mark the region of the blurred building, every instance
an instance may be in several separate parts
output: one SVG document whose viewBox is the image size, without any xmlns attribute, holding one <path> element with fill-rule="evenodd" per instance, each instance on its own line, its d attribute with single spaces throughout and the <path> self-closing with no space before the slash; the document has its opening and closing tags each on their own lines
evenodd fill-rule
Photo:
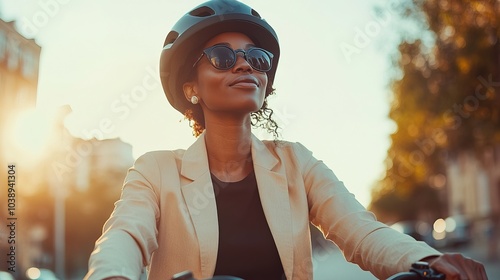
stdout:
<svg viewBox="0 0 500 280">
<path fill-rule="evenodd" d="M 17 270 L 16 279 L 24 279 L 23 272 L 32 267 L 48 268 L 55 271 L 61 280 L 75 274 L 81 275 L 85 272 L 87 261 L 94 243 L 99 235 L 105 220 L 109 215 L 114 203 L 119 197 L 122 185 L 127 171 L 133 164 L 132 146 L 119 139 L 83 139 L 72 136 L 64 125 L 64 120 L 72 109 L 67 105 L 60 108 L 54 123 L 51 127 L 50 138 L 39 158 L 16 157 L 15 162 L 18 167 L 17 186 L 17 200 L 20 202 L 16 213 L 18 220 L 22 222 L 22 230 L 17 231 L 16 241 L 17 249 L 16 264 Z M 6 240 L 7 228 L 3 226 L 0 230 L 1 240 Z M 7 270 L 5 256 L 0 256 L 1 261 L 0 270 Z M 0 251 L 4 252 L 8 244 L 0 241 Z M 0 205 L 4 205 L 7 200 L 1 199 Z M 4 215 L 6 211 L 0 211 L 0 217 Z"/>
<path fill-rule="evenodd" d="M 119 197 L 124 179 L 127 171 L 133 164 L 132 145 L 124 142 L 120 139 L 83 139 L 72 136 L 64 126 L 64 120 L 71 111 L 70 106 L 63 106 L 58 113 L 47 149 L 41 166 L 33 171 L 32 183 L 25 180 L 25 184 L 34 185 L 36 181 L 45 183 L 39 188 L 45 188 L 50 194 L 53 201 L 53 219 L 44 223 L 36 222 L 26 230 L 31 233 L 29 242 L 30 250 L 23 253 L 29 255 L 23 267 L 37 266 L 46 267 L 54 270 L 61 280 L 76 274 L 80 276 L 86 271 L 88 258 L 105 221 L 113 208 L 113 204 Z M 44 232 L 53 234 L 45 234 L 43 238 L 34 239 L 37 235 L 31 232 L 37 232 L 39 237 Z M 45 244 L 54 243 L 53 247 L 47 249 Z"/>
<path fill-rule="evenodd" d="M 51 124 L 49 138 L 36 158 L 14 137 L 17 119 L 22 113 L 36 108 L 41 48 L 34 40 L 25 38 L 16 30 L 14 22 L 7 22 L 0 19 L 0 171 L 0 181 L 5 183 L 7 178 L 6 165 L 12 163 L 17 165 L 16 189 L 17 201 L 16 216 L 22 225 L 22 230 L 18 229 L 16 233 L 16 279 L 24 279 L 24 273 L 30 266 L 45 267 L 56 271 L 60 279 L 67 279 L 68 275 L 85 269 L 90 251 L 114 202 L 118 198 L 127 169 L 133 165 L 132 146 L 118 139 L 81 139 L 72 136 L 64 126 L 64 118 L 72 112 L 70 106 L 63 106 L 57 114 L 56 121 Z M 7 270 L 6 254 L 1 254 L 0 259 L 0 270 Z M 0 193 L 0 208 L 7 210 L 5 193 Z M 6 241 L 8 227 L 0 227 L 0 240 Z M 37 137 L 31 131 L 22 136 L 35 143 Z M 0 242 L 0 252 L 6 252 L 9 244 L 5 242 Z M 8 211 L 0 211 L 0 219 L 5 220 Z"/>
<path fill-rule="evenodd" d="M 36 104 L 39 70 L 39 62 L 41 51 L 41 47 L 32 39 L 27 39 L 18 32 L 14 26 L 14 21 L 6 22 L 0 18 L 0 162 L 1 170 L 6 170 L 7 164 L 15 162 L 16 159 L 6 156 L 7 152 L 10 150 L 8 138 L 10 136 L 13 123 L 16 118 L 18 113 L 25 110 L 34 108 Z M 1 193 L 0 209 L 7 209 L 7 207 L 3 207 L 7 202 L 5 193 Z M 6 270 L 4 267 L 6 263 L 4 253 L 0 257 L 1 265 L 0 270 Z M 0 182 L 7 182 L 7 172 L 0 172 Z M 4 241 L 6 233 L 4 227 L 0 231 L 0 240 Z M 8 244 L 2 241 L 0 245 L 1 252 L 6 252 L 4 246 Z M 0 218 L 3 218 L 7 211 L 0 211 Z"/>
<path fill-rule="evenodd" d="M 75 170 L 75 187 L 80 191 L 84 191 L 90 187 L 91 182 L 91 178 L 108 178 L 118 179 L 119 181 L 113 184 L 114 185 L 121 186 L 124 178 L 124 172 L 131 167 L 134 161 L 132 154 L 132 146 L 116 138 L 114 139 L 106 139 L 102 140 L 92 139 L 91 140 L 75 139 L 74 145 L 82 147 L 86 146 L 92 149 L 92 153 L 87 156 L 83 157 L 81 162 Z M 120 188 L 111 190 L 113 191 L 120 190 Z"/>
<path fill-rule="evenodd" d="M 109 184 L 116 187 L 113 191 L 120 191 L 126 171 L 133 165 L 134 161 L 132 149 L 132 145 L 124 142 L 119 138 L 109 139 L 83 139 L 72 136 L 68 131 L 64 125 L 64 119 L 73 111 L 68 104 L 59 108 L 48 149 L 47 158 L 46 174 L 53 185 L 63 185 L 68 187 L 70 191 L 84 192 L 91 188 L 94 179 L 102 179 L 119 178 L 119 181 Z"/>
<path fill-rule="evenodd" d="M 476 153 L 472 152 L 462 152 L 455 158 L 449 162 L 447 167 L 448 179 L 448 210 L 450 215 L 464 215 L 475 219 L 488 217 L 500 214 L 500 145 L 485 151 L 478 157 Z"/>
<path fill-rule="evenodd" d="M 500 144 L 480 152 L 464 151 L 448 162 L 447 171 L 447 188 L 448 214 L 452 217 L 462 217 L 471 223 L 472 229 L 471 236 L 476 245 L 483 243 L 484 248 L 487 248 L 488 256 L 492 259 L 500 257 Z"/>
<path fill-rule="evenodd" d="M 14 120 L 18 112 L 34 108 L 36 104 L 39 70 L 39 63 L 41 51 L 41 47 L 32 39 L 28 39 L 24 37 L 15 29 L 13 21 L 7 23 L 0 18 L 0 135 L 4 136 L 8 134 L 9 121 Z M 0 147 L 3 155 L 6 148 L 5 138 L 0 136 Z M 2 163 L 6 160 L 7 159 L 2 159 Z"/>
</svg>

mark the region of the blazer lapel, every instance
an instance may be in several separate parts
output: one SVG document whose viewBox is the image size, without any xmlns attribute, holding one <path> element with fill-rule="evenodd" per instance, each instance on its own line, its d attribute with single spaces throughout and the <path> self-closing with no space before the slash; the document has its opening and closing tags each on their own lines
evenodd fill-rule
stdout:
<svg viewBox="0 0 500 280">
<path fill-rule="evenodd" d="M 293 230 L 287 180 L 285 171 L 278 160 L 268 149 L 262 142 L 252 135 L 252 155 L 259 193 L 263 210 L 278 250 L 287 279 L 292 279 L 293 269 Z"/>
<path fill-rule="evenodd" d="M 181 175 L 187 179 L 187 183 L 182 186 L 181 190 L 185 200 L 198 239 L 200 251 L 201 273 L 203 278 L 211 277 L 215 269 L 216 264 L 219 238 L 218 233 L 218 228 L 217 209 L 209 169 L 205 143 L 204 138 L 204 134 L 202 134 L 193 145 L 186 150 L 182 160 Z"/>
</svg>

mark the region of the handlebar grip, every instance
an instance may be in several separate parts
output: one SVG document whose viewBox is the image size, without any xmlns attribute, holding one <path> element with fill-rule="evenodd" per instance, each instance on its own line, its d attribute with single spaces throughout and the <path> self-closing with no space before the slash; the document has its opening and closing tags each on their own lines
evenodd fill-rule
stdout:
<svg viewBox="0 0 500 280">
<path fill-rule="evenodd" d="M 421 277 L 420 279 L 445 280 L 445 275 L 438 272 L 429 267 L 429 263 L 420 261 L 412 264 L 412 269 L 411 267 L 410 272 L 412 272 L 416 273 Z"/>
<path fill-rule="evenodd" d="M 396 274 L 386 280 L 420 280 L 424 279 L 439 280 L 445 280 L 445 275 L 437 272 L 432 269 L 427 262 L 417 262 L 412 264 L 412 267 L 409 272 L 404 272 Z"/>
</svg>

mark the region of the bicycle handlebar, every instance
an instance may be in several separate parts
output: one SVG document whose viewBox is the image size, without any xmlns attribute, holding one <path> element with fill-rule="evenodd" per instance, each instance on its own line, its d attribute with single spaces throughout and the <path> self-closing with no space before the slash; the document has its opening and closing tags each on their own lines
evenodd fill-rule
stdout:
<svg viewBox="0 0 500 280">
<path fill-rule="evenodd" d="M 419 280 L 424 279 L 441 280 L 445 280 L 445 275 L 437 272 L 430 268 L 429 264 L 426 262 L 417 262 L 412 264 L 412 267 L 409 272 L 403 272 L 393 275 L 386 280 Z"/>
<path fill-rule="evenodd" d="M 426 262 L 417 262 L 412 264 L 412 266 L 409 272 L 403 272 L 393 275 L 386 280 L 420 280 L 424 279 L 437 280 L 445 280 L 445 275 L 437 272 L 430 268 L 429 264 Z M 172 278 L 172 280 L 196 280 L 193 275 L 190 271 L 185 271 L 180 273 L 175 274 Z M 204 280 L 244 280 L 237 277 L 231 276 L 215 276 Z"/>
</svg>

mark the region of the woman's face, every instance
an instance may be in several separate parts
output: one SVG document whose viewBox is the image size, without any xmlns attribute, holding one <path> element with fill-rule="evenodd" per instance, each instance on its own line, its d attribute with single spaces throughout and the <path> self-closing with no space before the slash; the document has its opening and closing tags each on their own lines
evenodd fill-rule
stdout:
<svg viewBox="0 0 500 280">
<path fill-rule="evenodd" d="M 197 66 L 197 79 L 193 82 L 188 83 L 191 91 L 191 96 L 196 95 L 199 99 L 205 115 L 210 112 L 245 114 L 247 115 L 252 112 L 258 111 L 263 105 L 268 80 L 266 73 L 254 70 L 243 57 L 239 53 L 236 63 L 231 69 L 225 70 L 219 70 L 212 66 L 206 57 L 202 57 Z M 254 45 L 251 39 L 244 34 L 231 32 L 232 33 L 223 33 L 214 37 L 206 43 L 203 49 L 219 44 L 224 44 L 235 50 L 239 49 L 246 50 Z"/>
</svg>

